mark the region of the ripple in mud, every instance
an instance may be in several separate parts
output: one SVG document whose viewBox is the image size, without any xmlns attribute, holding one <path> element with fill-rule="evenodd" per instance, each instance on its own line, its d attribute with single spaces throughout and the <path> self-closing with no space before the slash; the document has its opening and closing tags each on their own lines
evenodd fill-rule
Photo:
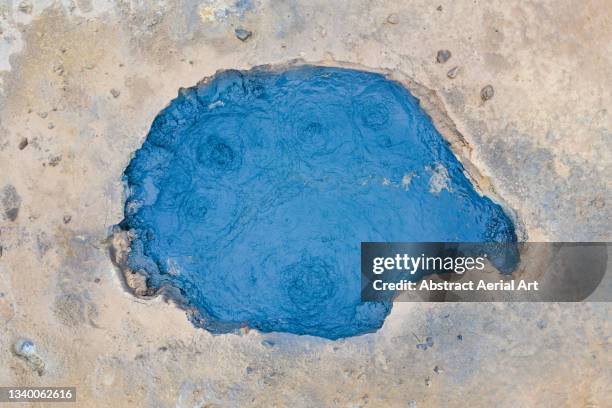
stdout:
<svg viewBox="0 0 612 408">
<path fill-rule="evenodd" d="M 170 286 L 177 289 L 185 306 L 195 311 L 193 322 L 217 334 L 248 326 L 265 332 L 278 331 L 319 336 L 333 339 L 372 332 L 380 328 L 392 304 L 360 302 L 360 241 L 515 241 L 514 226 L 502 209 L 488 198 L 479 195 L 464 175 L 462 167 L 415 99 L 406 89 L 378 74 L 345 69 L 306 66 L 282 71 L 224 71 L 208 82 L 186 90 L 157 116 L 145 141 L 125 171 L 129 191 L 122 228 L 134 232 L 128 266 L 146 275 L 148 287 Z"/>
</svg>

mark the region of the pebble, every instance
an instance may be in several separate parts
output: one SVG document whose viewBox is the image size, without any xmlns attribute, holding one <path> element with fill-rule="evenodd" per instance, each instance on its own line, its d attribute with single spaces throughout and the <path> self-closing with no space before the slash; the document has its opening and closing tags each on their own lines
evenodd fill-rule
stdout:
<svg viewBox="0 0 612 408">
<path fill-rule="evenodd" d="M 457 335 L 457 340 L 460 341 L 464 340 L 463 339 L 463 336 L 460 334 Z"/>
<path fill-rule="evenodd" d="M 438 366 L 436 365 L 433 370 L 434 372 L 434 373 L 438 374 L 442 373 L 443 370 Z"/>
<path fill-rule="evenodd" d="M 427 337 L 426 339 L 426 343 L 428 347 L 433 347 L 434 343 L 433 338 L 431 337 Z"/>
<path fill-rule="evenodd" d="M 113 87 L 110 91 L 111 95 L 115 98 L 118 98 L 120 95 L 120 91 L 114 88 Z"/>
<path fill-rule="evenodd" d="M 67 215 L 63 216 L 63 223 L 66 224 L 70 223 L 71 220 L 71 216 L 70 215 Z"/>
<path fill-rule="evenodd" d="M 236 28 L 235 30 L 235 34 L 238 39 L 244 42 L 248 40 L 252 35 L 252 32 L 243 28 Z"/>
<path fill-rule="evenodd" d="M 451 79 L 452 79 L 456 78 L 459 73 L 460 69 L 460 67 L 458 66 L 456 66 L 452 68 L 447 72 L 447 77 Z"/>
<path fill-rule="evenodd" d="M 21 150 L 25 149 L 28 145 L 28 140 L 25 136 L 24 138 L 22 138 L 18 145 L 19 150 Z"/>
<path fill-rule="evenodd" d="M 390 24 L 394 24 L 394 25 L 399 23 L 399 16 L 395 13 L 391 13 L 387 18 L 387 22 Z"/>
<path fill-rule="evenodd" d="M 481 89 L 480 94 L 482 100 L 485 101 L 492 99 L 494 95 L 494 89 L 492 85 L 487 85 Z"/>
<path fill-rule="evenodd" d="M 438 63 L 443 64 L 445 63 L 450 59 L 452 55 L 450 51 L 445 49 L 441 50 L 440 49 L 437 53 L 436 60 Z"/>
<path fill-rule="evenodd" d="M 29 340 L 25 339 L 19 339 L 15 344 L 15 353 L 19 356 L 26 357 L 32 355 L 36 353 L 36 348 L 33 342 Z"/>
<path fill-rule="evenodd" d="M 51 122 L 49 122 L 48 127 L 49 131 L 50 130 L 54 128 L 54 124 Z"/>
<path fill-rule="evenodd" d="M 43 119 L 47 118 L 48 114 L 47 112 L 40 112 L 39 111 L 38 116 Z"/>
</svg>

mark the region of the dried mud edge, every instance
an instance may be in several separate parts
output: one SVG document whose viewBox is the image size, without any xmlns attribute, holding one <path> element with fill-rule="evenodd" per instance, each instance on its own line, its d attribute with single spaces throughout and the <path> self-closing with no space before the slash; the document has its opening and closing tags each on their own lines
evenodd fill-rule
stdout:
<svg viewBox="0 0 612 408">
<path fill-rule="evenodd" d="M 255 71 L 278 71 L 297 68 L 306 65 L 320 66 L 352 69 L 381 74 L 388 79 L 398 83 L 410 91 L 418 101 L 420 106 L 430 119 L 435 127 L 449 144 L 450 148 L 464 167 L 464 173 L 480 194 L 486 195 L 502 207 L 514 223 L 519 241 L 527 241 L 526 228 L 518 217 L 516 212 L 497 194 L 489 178 L 485 176 L 471 159 L 473 149 L 448 114 L 443 102 L 437 92 L 415 81 L 407 75 L 399 70 L 379 69 L 341 61 L 305 61 L 300 58 L 283 63 L 259 65 L 249 69 Z M 113 227 L 108 240 L 109 255 L 119 274 L 123 288 L 135 297 L 143 299 L 152 299 L 162 295 L 164 300 L 170 301 L 180 308 L 184 310 L 192 321 L 197 324 L 202 322 L 203 317 L 198 310 L 191 306 L 177 288 L 169 285 L 163 285 L 158 288 L 149 287 L 147 283 L 148 273 L 144 270 L 134 270 L 128 266 L 128 259 L 132 242 L 135 238 L 132 232 L 123 230 L 117 225 Z M 213 75 L 203 78 L 194 87 L 207 84 L 220 74 L 232 68 L 217 70 Z M 185 89 L 180 87 L 179 96 Z M 123 192 L 127 195 L 127 185 Z M 523 268 L 517 272 L 522 275 Z"/>
</svg>

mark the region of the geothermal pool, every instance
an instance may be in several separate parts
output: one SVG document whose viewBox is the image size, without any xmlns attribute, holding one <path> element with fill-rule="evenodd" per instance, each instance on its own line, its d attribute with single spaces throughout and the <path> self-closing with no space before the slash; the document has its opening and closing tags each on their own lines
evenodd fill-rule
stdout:
<svg viewBox="0 0 612 408">
<path fill-rule="evenodd" d="M 449 147 L 407 89 L 379 74 L 340 68 L 303 66 L 281 70 L 224 71 L 198 86 L 182 91 L 155 119 L 145 141 L 124 172 L 128 192 L 122 229 L 134 231 L 128 267 L 145 274 L 150 288 L 174 287 L 187 308 L 194 310 L 194 323 L 214 333 L 231 332 L 243 327 L 337 339 L 372 332 L 380 328 L 391 309 L 391 302 L 360 302 L 360 242 L 365 241 L 439 241 L 516 242 L 515 227 L 500 206 L 475 191 Z"/>
</svg>

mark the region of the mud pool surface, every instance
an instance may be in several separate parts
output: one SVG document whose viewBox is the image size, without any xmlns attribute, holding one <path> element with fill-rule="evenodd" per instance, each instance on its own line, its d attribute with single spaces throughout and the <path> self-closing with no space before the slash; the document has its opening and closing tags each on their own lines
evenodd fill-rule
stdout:
<svg viewBox="0 0 612 408">
<path fill-rule="evenodd" d="M 122 228 L 136 231 L 128 266 L 145 272 L 150 287 L 158 288 L 165 284 L 179 289 L 186 302 L 199 311 L 193 322 L 217 333 L 232 331 L 245 325 L 265 332 L 280 331 L 335 339 L 374 331 L 381 327 L 392 303 L 360 302 L 360 241 L 516 241 L 513 224 L 498 204 L 478 194 L 465 176 L 461 165 L 408 90 L 378 74 L 345 69 L 305 66 L 280 72 L 260 70 L 222 72 L 206 83 L 182 92 L 154 121 L 146 141 L 124 172 L 130 191 Z"/>
</svg>

